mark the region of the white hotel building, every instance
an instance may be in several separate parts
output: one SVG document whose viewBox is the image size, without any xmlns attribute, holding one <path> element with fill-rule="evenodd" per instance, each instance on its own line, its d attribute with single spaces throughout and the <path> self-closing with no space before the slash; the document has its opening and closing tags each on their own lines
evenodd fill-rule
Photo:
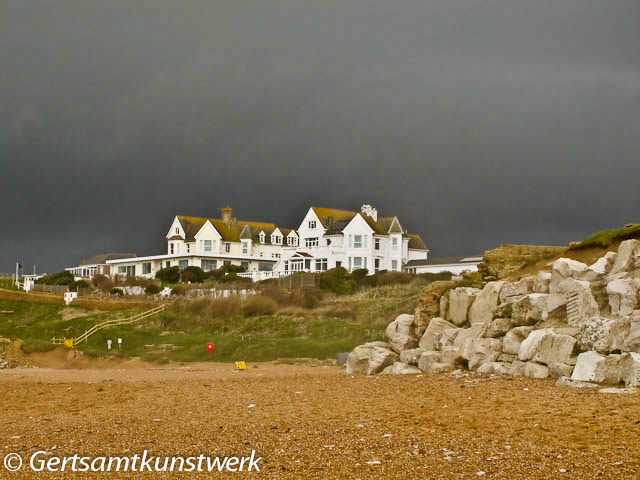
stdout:
<svg viewBox="0 0 640 480">
<path fill-rule="evenodd" d="M 341 266 L 350 271 L 363 268 L 371 274 L 380 270 L 401 271 L 410 260 L 427 260 L 428 248 L 419 235 L 408 233 L 396 216 L 386 217 L 378 216 L 377 209 L 364 204 L 359 211 L 310 207 L 297 229 L 279 227 L 272 223 L 239 220 L 232 216 L 232 208 L 224 207 L 221 218 L 195 217 L 178 215 L 174 219 L 166 236 L 167 253 L 159 255 L 111 259 L 100 265 L 82 265 L 68 269 L 79 277 L 85 277 L 85 272 L 100 272 L 110 275 L 123 275 L 153 278 L 159 269 L 174 266 L 184 268 L 197 265 L 207 272 L 227 264 L 242 266 L 247 271 L 239 275 L 250 277 L 256 281 L 297 272 L 318 272 Z"/>
</svg>

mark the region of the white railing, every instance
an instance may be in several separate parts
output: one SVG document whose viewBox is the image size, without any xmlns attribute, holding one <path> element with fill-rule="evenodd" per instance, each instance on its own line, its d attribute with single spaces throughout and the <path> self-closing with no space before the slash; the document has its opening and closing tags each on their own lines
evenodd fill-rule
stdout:
<svg viewBox="0 0 640 480">
<path fill-rule="evenodd" d="M 290 275 L 292 272 L 276 271 L 255 271 L 251 272 L 241 272 L 237 274 L 239 277 L 248 278 L 252 279 L 255 282 Z"/>
</svg>

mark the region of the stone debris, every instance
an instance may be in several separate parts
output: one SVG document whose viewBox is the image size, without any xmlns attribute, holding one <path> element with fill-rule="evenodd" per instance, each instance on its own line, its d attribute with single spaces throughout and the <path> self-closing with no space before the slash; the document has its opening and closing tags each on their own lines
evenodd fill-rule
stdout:
<svg viewBox="0 0 640 480">
<path fill-rule="evenodd" d="M 387 326 L 386 333 L 388 342 L 371 342 L 357 347 L 347 356 L 346 373 L 427 374 L 462 372 L 467 369 L 485 376 L 524 376 L 534 378 L 555 378 L 558 387 L 592 388 L 601 384 L 625 388 L 619 391 L 632 392 L 640 385 L 640 240 L 628 240 L 621 243 L 618 253 L 609 252 L 590 266 L 572 259 L 560 258 L 551 264 L 551 272 L 541 272 L 513 281 L 489 281 L 483 288 L 455 287 L 455 282 L 434 282 L 424 289 L 414 315 L 402 314 Z"/>
</svg>

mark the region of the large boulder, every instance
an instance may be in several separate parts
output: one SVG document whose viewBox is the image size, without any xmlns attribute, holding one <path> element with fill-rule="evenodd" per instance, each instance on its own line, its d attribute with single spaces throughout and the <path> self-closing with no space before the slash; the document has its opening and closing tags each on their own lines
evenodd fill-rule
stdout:
<svg viewBox="0 0 640 480">
<path fill-rule="evenodd" d="M 385 333 L 393 350 L 399 353 L 403 351 L 403 350 L 415 348 L 418 344 L 418 338 L 415 337 L 414 315 L 405 314 L 401 314 L 387 326 Z"/>
<path fill-rule="evenodd" d="M 597 316 L 584 323 L 580 331 L 576 336 L 580 349 L 584 351 L 596 351 L 603 354 L 622 351 L 630 330 L 630 322 L 629 318 L 622 318 L 610 319 Z"/>
<path fill-rule="evenodd" d="M 519 361 L 532 361 L 545 364 L 556 363 L 572 364 L 576 361 L 574 357 L 577 353 L 577 340 L 571 336 L 565 335 L 557 334 L 551 329 L 542 329 L 540 330 L 535 330 L 521 343 L 518 355 Z"/>
<path fill-rule="evenodd" d="M 361 373 L 366 373 L 369 359 L 369 353 L 374 347 L 387 348 L 392 348 L 388 343 L 379 341 L 371 342 L 355 347 L 353 351 L 347 356 L 346 365 L 346 374 Z"/>
<path fill-rule="evenodd" d="M 458 327 L 467 323 L 469 310 L 477 295 L 481 292 L 479 289 L 470 287 L 460 287 L 450 290 L 448 293 L 448 307 L 446 319 L 450 321 Z"/>
<path fill-rule="evenodd" d="M 603 276 L 609 274 L 614 265 L 617 254 L 614 252 L 609 252 L 604 256 L 600 258 L 593 264 L 588 267 L 594 273 L 599 276 Z"/>
<path fill-rule="evenodd" d="M 375 346 L 369 350 L 367 367 L 366 371 L 367 375 L 372 375 L 381 372 L 386 367 L 394 364 L 399 358 L 398 354 L 389 348 Z"/>
<path fill-rule="evenodd" d="M 566 312 L 568 325 L 572 326 L 579 327 L 591 317 L 600 315 L 600 308 L 598 302 L 594 296 L 589 282 L 569 278 L 562 281 L 555 288 L 557 294 L 564 295 L 567 300 Z"/>
<path fill-rule="evenodd" d="M 640 241 L 635 239 L 631 239 L 622 242 L 619 247 L 615 259 L 614 263 L 609 273 L 611 276 L 622 272 L 627 272 L 640 267 Z"/>
<path fill-rule="evenodd" d="M 640 353 L 640 311 L 636 311 L 633 315 L 629 317 L 630 325 L 629 332 L 623 344 L 623 351 Z"/>
<path fill-rule="evenodd" d="M 640 286 L 638 280 L 631 278 L 619 278 L 608 283 L 606 287 L 606 291 L 609 299 L 609 303 L 611 310 L 611 314 L 617 316 L 624 316 L 632 314 L 634 310 L 638 307 L 638 301 L 639 297 L 638 292 Z"/>
<path fill-rule="evenodd" d="M 419 347 L 425 350 L 437 350 L 439 345 L 439 341 L 442 334 L 445 329 L 456 328 L 453 324 L 441 318 L 433 318 L 419 341 Z"/>
<path fill-rule="evenodd" d="M 440 362 L 440 352 L 436 351 L 424 351 L 421 355 L 418 361 L 418 368 L 422 371 L 426 373 L 430 373 L 432 365 Z"/>
<path fill-rule="evenodd" d="M 442 332 L 439 339 L 438 344 L 439 348 L 437 349 L 441 350 L 446 347 L 454 345 L 456 339 L 459 334 L 466 329 L 460 328 L 445 328 Z"/>
<path fill-rule="evenodd" d="M 511 329 L 505 336 L 503 342 L 503 352 L 507 354 L 517 355 L 519 352 L 520 346 L 523 340 L 532 332 L 534 327 L 522 326 Z"/>
<path fill-rule="evenodd" d="M 414 365 L 418 365 L 419 357 L 426 351 L 421 348 L 415 348 L 413 349 L 405 350 L 400 353 L 400 361 L 407 364 Z"/>
<path fill-rule="evenodd" d="M 636 353 L 624 353 L 620 362 L 621 370 L 621 379 L 624 383 L 626 387 L 636 387 L 640 386 L 640 354 Z"/>
<path fill-rule="evenodd" d="M 516 282 L 512 282 L 504 283 L 500 291 L 499 299 L 501 304 L 518 299 L 530 293 L 534 293 L 535 276 L 527 276 Z"/>
<path fill-rule="evenodd" d="M 392 366 L 389 373 L 394 374 L 418 374 L 422 373 L 420 369 L 415 366 L 411 365 L 401 362 L 395 362 Z"/>
<path fill-rule="evenodd" d="M 505 282 L 499 281 L 487 283 L 480 293 L 475 297 L 469 309 L 468 316 L 469 322 L 472 324 L 485 324 L 491 321 L 494 317 L 494 312 L 498 304 L 501 290 Z"/>
<path fill-rule="evenodd" d="M 578 261 L 566 258 L 560 258 L 552 264 L 550 287 L 550 291 L 556 294 L 556 288 L 564 279 L 571 278 L 578 280 L 582 280 L 587 273 L 588 268 L 586 264 Z"/>
<path fill-rule="evenodd" d="M 605 356 L 593 351 L 590 351 L 579 354 L 571 378 L 573 380 L 606 384 L 616 384 L 620 383 L 622 374 L 621 365 L 622 355 L 617 354 Z"/>
<path fill-rule="evenodd" d="M 527 326 L 534 325 L 539 322 L 548 321 L 556 321 L 561 322 L 566 320 L 566 300 L 564 295 L 556 294 L 541 294 L 536 293 L 527 295 L 512 303 L 511 316 L 517 326 Z"/>
<path fill-rule="evenodd" d="M 550 376 L 554 378 L 569 377 L 571 376 L 574 366 L 575 365 L 568 365 L 563 363 L 555 362 L 551 362 L 548 366 Z"/>
<path fill-rule="evenodd" d="M 549 377 L 549 368 L 546 366 L 539 363 L 533 362 L 525 362 L 524 367 L 524 376 L 531 378 L 542 379 Z"/>
<path fill-rule="evenodd" d="M 550 293 L 551 272 L 539 271 L 536 275 L 534 279 L 533 289 L 533 293 Z"/>
<path fill-rule="evenodd" d="M 510 375 L 511 365 L 512 364 L 504 362 L 497 361 L 495 362 L 488 362 L 483 364 L 478 367 L 477 372 L 478 374 L 487 375 L 496 375 L 501 376 Z"/>
<path fill-rule="evenodd" d="M 456 284 L 452 281 L 435 281 L 424 287 L 421 293 L 415 312 L 415 317 L 414 321 L 416 328 L 416 337 L 420 338 L 433 317 L 439 317 L 440 307 L 440 298 L 451 288 Z"/>
<path fill-rule="evenodd" d="M 470 370 L 476 370 L 484 363 L 497 361 L 498 358 L 502 352 L 502 341 L 498 339 L 488 338 L 478 338 L 472 341 L 472 352 L 468 362 L 468 366 Z"/>
<path fill-rule="evenodd" d="M 513 326 L 513 320 L 510 318 L 497 318 L 490 321 L 486 327 L 484 334 L 485 337 L 490 338 L 496 338 L 504 336 Z"/>
<path fill-rule="evenodd" d="M 479 324 L 475 324 L 469 328 L 460 330 L 454 341 L 454 346 L 458 348 L 460 356 L 465 360 L 470 360 L 473 350 L 473 341 L 481 337 L 484 330 L 483 326 Z"/>
</svg>

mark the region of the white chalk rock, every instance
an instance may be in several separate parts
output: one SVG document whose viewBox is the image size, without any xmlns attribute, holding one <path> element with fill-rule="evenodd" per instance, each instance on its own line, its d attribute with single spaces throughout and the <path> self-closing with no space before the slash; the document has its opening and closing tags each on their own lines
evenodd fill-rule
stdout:
<svg viewBox="0 0 640 480">
<path fill-rule="evenodd" d="M 589 321 L 584 323 L 580 331 L 576 336 L 580 349 L 584 351 L 588 351 L 593 350 L 599 353 L 605 354 L 623 350 L 625 341 L 628 337 L 630 330 L 630 323 L 629 318 L 624 318 L 610 319 L 597 316 L 599 317 L 592 317 Z"/>
<path fill-rule="evenodd" d="M 367 369 L 366 371 L 367 375 L 372 375 L 381 372 L 386 367 L 392 365 L 400 358 L 397 353 L 390 349 L 376 346 L 369 350 Z"/>
<path fill-rule="evenodd" d="M 369 359 L 369 353 L 371 349 L 375 347 L 390 348 L 390 345 L 385 342 L 378 341 L 374 342 L 371 342 L 355 347 L 353 351 L 347 356 L 346 365 L 346 374 L 361 373 L 365 373 L 367 370 L 367 366 Z"/>
<path fill-rule="evenodd" d="M 611 314 L 617 316 L 624 316 L 632 314 L 634 310 L 638 307 L 638 301 L 639 297 L 638 292 L 639 286 L 637 281 L 631 278 L 620 278 L 607 283 L 606 291 L 609 298 L 609 304 L 611 308 Z"/>
<path fill-rule="evenodd" d="M 472 353 L 468 363 L 469 370 L 476 370 L 484 363 L 496 361 L 502 352 L 502 340 L 491 338 L 478 338 L 472 341 Z"/>
<path fill-rule="evenodd" d="M 410 365 L 406 363 L 400 362 L 395 362 L 391 368 L 390 373 L 393 374 L 398 374 L 402 375 L 411 374 L 418 374 L 422 373 L 420 369 L 415 366 Z"/>
<path fill-rule="evenodd" d="M 542 321 L 553 320 L 557 320 L 561 321 L 566 319 L 566 299 L 564 295 L 556 294 L 541 294 L 533 293 L 525 296 L 512 304 L 512 313 L 511 317 L 516 325 L 530 326 Z"/>
<path fill-rule="evenodd" d="M 635 239 L 631 239 L 622 242 L 619 247 L 615 259 L 614 263 L 609 273 L 611 276 L 622 272 L 627 272 L 640 267 L 640 241 Z"/>
<path fill-rule="evenodd" d="M 411 349 L 417 347 L 418 343 L 418 339 L 414 335 L 414 315 L 405 314 L 401 314 L 387 326 L 385 333 L 393 350 L 399 353 L 407 349 Z"/>
<path fill-rule="evenodd" d="M 446 319 L 458 326 L 465 324 L 468 320 L 468 312 L 476 297 L 481 291 L 480 289 L 468 287 L 459 287 L 448 292 L 448 306 Z"/>
<path fill-rule="evenodd" d="M 533 331 L 533 327 L 521 326 L 523 327 L 516 327 L 507 332 L 504 338 L 503 345 L 503 352 L 507 354 L 517 355 L 519 352 L 520 346 L 523 340 Z"/>
<path fill-rule="evenodd" d="M 621 365 L 622 355 L 612 355 L 604 356 L 594 351 L 590 351 L 579 354 L 572 374 L 570 379 L 574 380 L 604 384 L 618 384 L 621 380 Z"/>
<path fill-rule="evenodd" d="M 441 318 L 435 318 L 432 319 L 420 340 L 419 341 L 419 347 L 425 350 L 438 350 L 440 339 L 445 329 L 457 328 L 455 325 Z"/>
<path fill-rule="evenodd" d="M 577 353 L 577 340 L 571 336 L 565 335 L 557 334 L 551 329 L 543 329 L 539 330 L 535 330 L 521 343 L 518 355 L 519 361 L 532 361 L 547 364 L 554 362 L 560 363 L 571 364 L 575 362 L 574 358 Z"/>
<path fill-rule="evenodd" d="M 494 311 L 498 305 L 498 302 L 501 290 L 504 284 L 502 281 L 488 282 L 480 293 L 475 297 L 469 309 L 468 317 L 470 324 L 485 324 L 491 321 L 494 317 Z"/>
<path fill-rule="evenodd" d="M 418 365 L 419 357 L 426 351 L 421 348 L 415 348 L 413 349 L 405 350 L 400 353 L 400 361 L 412 365 Z"/>
</svg>

